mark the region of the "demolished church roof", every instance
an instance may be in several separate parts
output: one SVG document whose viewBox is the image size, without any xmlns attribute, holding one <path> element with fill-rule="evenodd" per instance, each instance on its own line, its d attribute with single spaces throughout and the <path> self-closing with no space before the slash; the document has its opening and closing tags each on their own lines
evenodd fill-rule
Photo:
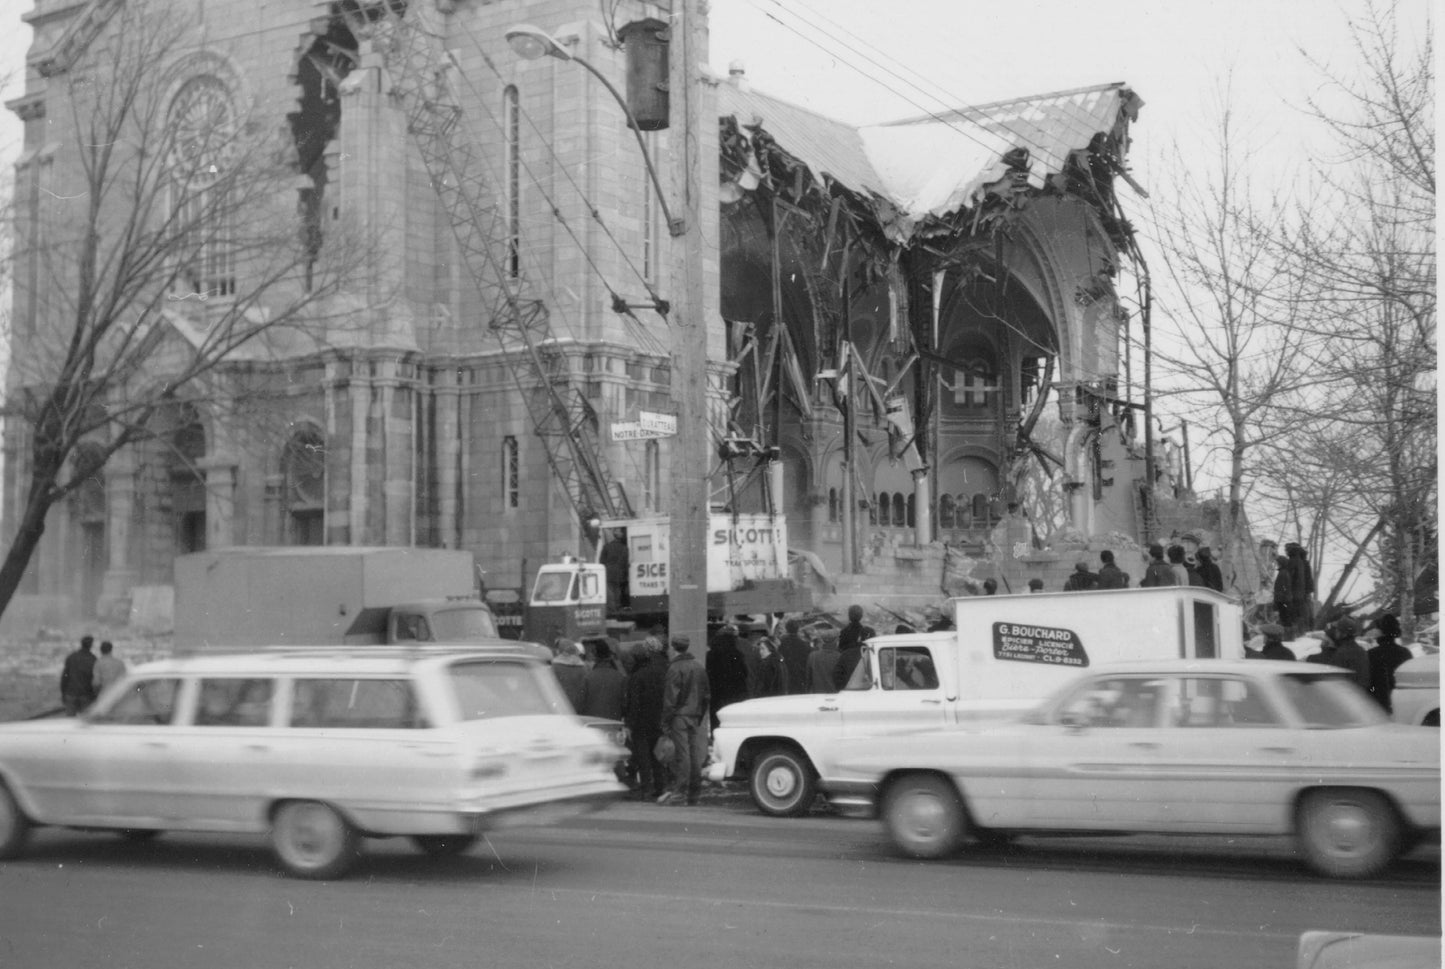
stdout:
<svg viewBox="0 0 1445 969">
<path fill-rule="evenodd" d="M 1112 155 L 1122 160 L 1128 145 L 1128 123 L 1136 119 L 1142 100 L 1121 82 L 954 109 L 885 123 L 853 126 L 733 82 L 718 85 L 719 114 L 746 129 L 766 131 L 781 149 L 808 167 L 815 176 L 828 178 L 880 204 L 880 221 L 894 224 L 890 235 L 907 237 L 917 223 L 975 207 L 989 189 L 1025 164 L 1027 185 L 1042 191 L 1049 177 L 1064 172 L 1071 153 L 1089 149 L 1100 134 L 1112 143 Z"/>
</svg>

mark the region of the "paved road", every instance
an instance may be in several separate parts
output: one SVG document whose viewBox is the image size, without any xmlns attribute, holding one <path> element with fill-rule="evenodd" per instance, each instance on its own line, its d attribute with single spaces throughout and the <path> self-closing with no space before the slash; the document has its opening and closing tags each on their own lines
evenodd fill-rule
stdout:
<svg viewBox="0 0 1445 969">
<path fill-rule="evenodd" d="M 98 834 L 40 831 L 23 857 L 0 866 L 0 967 L 122 968 L 399 967 L 828 967 L 1209 967 L 1292 966 L 1297 936 L 1309 928 L 1440 935 L 1439 847 L 1422 848 L 1379 880 L 1330 882 L 1305 873 L 1284 841 L 1251 842 L 1243 850 L 1220 839 L 1026 839 L 1013 847 L 974 851 L 945 863 L 916 863 L 892 856 L 876 823 L 815 816 L 791 821 L 764 818 L 731 803 L 689 809 L 626 804 L 566 827 L 501 831 L 466 857 L 440 862 L 424 859 L 400 840 L 374 843 L 356 873 L 344 883 L 303 883 L 278 876 L 262 838 L 169 836 L 141 845 Z"/>
</svg>

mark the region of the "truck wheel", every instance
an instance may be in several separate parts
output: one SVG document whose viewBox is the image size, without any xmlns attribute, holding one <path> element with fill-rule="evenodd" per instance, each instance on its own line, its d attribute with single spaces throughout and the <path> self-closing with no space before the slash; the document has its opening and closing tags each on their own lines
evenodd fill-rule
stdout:
<svg viewBox="0 0 1445 969">
<path fill-rule="evenodd" d="M 276 811 L 272 827 L 273 848 L 283 867 L 294 877 L 313 879 L 328 879 L 340 877 L 352 866 L 358 855 L 358 835 L 333 807 L 317 801 L 292 801 L 284 804 Z"/>
<path fill-rule="evenodd" d="M 32 825 L 4 783 L 0 781 L 0 860 L 10 859 L 19 855 L 27 840 Z"/>
<path fill-rule="evenodd" d="M 811 764 L 805 755 L 792 747 L 776 746 L 768 749 L 755 759 L 750 776 L 750 791 L 754 802 L 763 813 L 778 817 L 799 816 L 807 813 L 815 799 L 817 779 Z"/>
<path fill-rule="evenodd" d="M 1395 812 L 1386 799 L 1376 791 L 1349 789 L 1321 789 L 1307 792 L 1300 803 L 1297 814 L 1296 839 L 1307 863 L 1319 873 L 1332 877 L 1359 878 L 1371 876 L 1386 867 L 1396 856 L 1402 843 L 1401 827 Z"/>
<path fill-rule="evenodd" d="M 410 839 L 416 847 L 428 856 L 435 858 L 455 857 L 464 853 L 474 846 L 479 839 L 477 835 L 417 835 Z"/>
<path fill-rule="evenodd" d="M 936 775 L 926 774 L 909 774 L 890 784 L 883 800 L 882 817 L 895 845 L 906 855 L 917 858 L 935 859 L 954 854 L 962 844 L 968 826 L 960 796 L 951 783 Z"/>
</svg>

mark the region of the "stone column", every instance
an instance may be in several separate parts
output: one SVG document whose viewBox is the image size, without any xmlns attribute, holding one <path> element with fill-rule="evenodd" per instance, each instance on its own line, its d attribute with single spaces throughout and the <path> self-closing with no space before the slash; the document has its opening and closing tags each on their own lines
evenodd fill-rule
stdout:
<svg viewBox="0 0 1445 969">
<path fill-rule="evenodd" d="M 198 461 L 198 468 L 204 476 L 206 499 L 206 548 L 211 549 L 230 547 L 235 544 L 235 495 L 237 464 L 233 458 L 224 454 L 217 454 Z"/>
<path fill-rule="evenodd" d="M 132 587 L 139 582 L 139 569 L 131 562 L 131 528 L 135 506 L 137 469 L 134 448 L 128 447 L 116 452 L 108 462 L 105 471 L 108 566 L 103 578 L 96 611 L 102 616 L 114 615 L 118 609 L 127 607 Z"/>
</svg>

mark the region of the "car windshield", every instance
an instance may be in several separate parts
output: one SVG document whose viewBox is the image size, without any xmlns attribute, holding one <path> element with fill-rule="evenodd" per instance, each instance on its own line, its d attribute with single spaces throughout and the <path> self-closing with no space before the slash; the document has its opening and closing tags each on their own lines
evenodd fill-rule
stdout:
<svg viewBox="0 0 1445 969">
<path fill-rule="evenodd" d="M 543 572 L 537 576 L 532 597 L 533 601 L 539 603 L 565 602 L 569 599 L 572 586 L 573 572 Z"/>
<path fill-rule="evenodd" d="M 498 633 L 492 615 L 488 610 L 471 606 L 438 611 L 431 616 L 432 631 L 436 642 L 455 642 L 497 637 Z"/>
<path fill-rule="evenodd" d="M 549 691 L 533 665 L 521 662 L 484 661 L 455 663 L 449 670 L 449 676 L 462 720 L 469 721 L 493 719 L 503 717 L 561 713 L 561 691 Z"/>
<path fill-rule="evenodd" d="M 1366 726 L 1386 722 L 1387 718 L 1382 709 L 1375 703 L 1345 675 L 1324 673 L 1300 673 L 1281 676 L 1279 681 L 1283 690 L 1304 726 L 1312 728 L 1342 728 Z"/>
</svg>

